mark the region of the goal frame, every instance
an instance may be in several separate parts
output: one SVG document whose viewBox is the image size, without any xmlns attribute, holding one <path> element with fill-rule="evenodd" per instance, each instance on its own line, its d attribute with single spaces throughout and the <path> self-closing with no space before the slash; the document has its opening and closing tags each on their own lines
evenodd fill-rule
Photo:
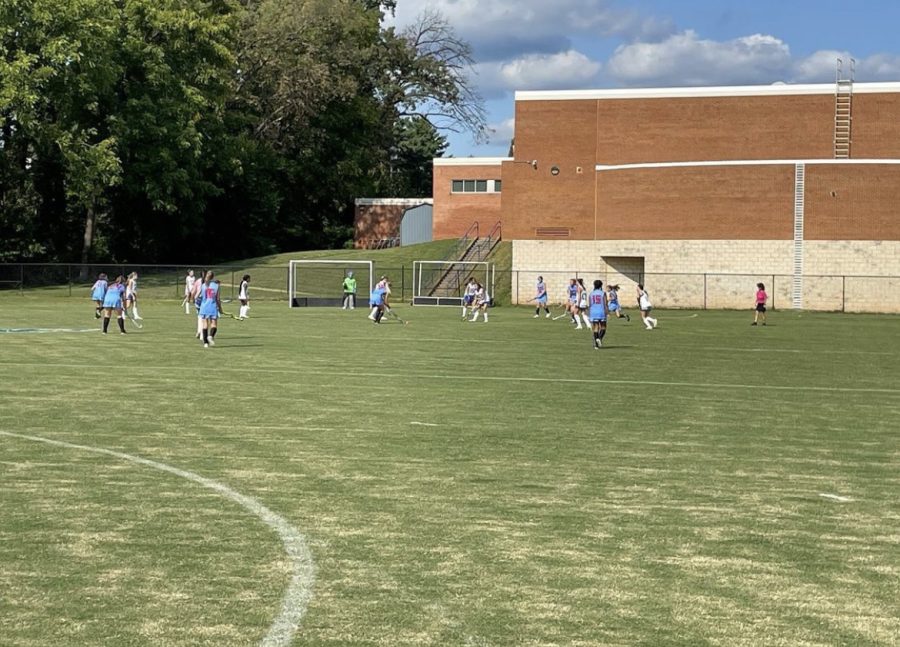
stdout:
<svg viewBox="0 0 900 647">
<path fill-rule="evenodd" d="M 346 266 L 355 266 L 367 268 L 369 272 L 369 281 L 368 292 L 364 297 L 367 303 L 368 297 L 374 287 L 374 263 L 370 260 L 311 259 L 289 260 L 288 271 L 288 298 L 289 308 L 323 306 L 334 306 L 330 299 L 323 297 L 298 297 L 295 292 L 298 286 L 295 277 L 296 267 L 302 265 L 320 265 L 343 266 L 347 269 L 353 269 Z"/>
<path fill-rule="evenodd" d="M 483 267 L 489 294 L 493 300 L 495 290 L 496 278 L 496 267 L 493 262 L 481 261 L 418 260 L 413 262 L 413 291 L 412 306 L 453 306 L 458 307 L 462 305 L 462 296 L 457 297 L 425 295 L 422 291 L 422 268 L 430 266 L 445 266 L 449 272 L 455 266 L 463 266 L 474 269 Z"/>
</svg>

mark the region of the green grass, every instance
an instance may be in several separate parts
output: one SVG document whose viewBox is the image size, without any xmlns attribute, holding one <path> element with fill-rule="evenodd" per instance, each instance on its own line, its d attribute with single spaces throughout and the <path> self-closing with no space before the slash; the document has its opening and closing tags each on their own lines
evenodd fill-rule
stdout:
<svg viewBox="0 0 900 647">
<path fill-rule="evenodd" d="M 392 278 L 395 300 L 411 301 L 413 294 L 413 262 L 419 260 L 445 260 L 453 255 L 457 242 L 453 239 L 381 250 L 323 250 L 288 253 L 244 260 L 224 265 L 191 265 L 199 277 L 201 269 L 212 269 L 220 280 L 225 298 L 236 298 L 242 275 L 249 273 L 252 278 L 253 299 L 287 302 L 288 266 L 290 260 L 372 260 L 375 275 L 387 274 Z M 78 277 L 79 265 L 37 265 L 25 267 L 24 290 L 19 291 L 18 285 L 5 284 L 7 295 L 15 293 L 45 299 L 83 297 L 90 294 L 90 289 L 96 277 L 95 273 L 83 280 Z M 112 281 L 118 274 L 138 270 L 141 299 L 182 299 L 186 267 L 172 266 L 109 265 L 94 267 L 95 272 L 106 271 Z M 304 271 L 305 290 L 297 292 L 302 296 L 339 296 L 344 268 L 332 266 L 319 271 L 307 267 Z M 498 289 L 493 296 L 497 302 L 508 303 L 510 298 L 511 242 L 501 242 L 488 259 L 495 264 Z M 18 266 L 12 266 L 5 275 L 18 282 L 20 275 Z M 361 286 L 360 293 L 367 293 L 367 287 Z"/>
<path fill-rule="evenodd" d="M 750 328 L 750 312 L 661 312 L 657 331 L 613 321 L 603 351 L 591 351 L 588 335 L 561 320 L 531 319 L 531 309 L 494 308 L 489 324 L 462 323 L 456 309 L 399 307 L 411 325 L 371 325 L 363 310 L 288 310 L 282 303 L 256 302 L 247 322 L 224 320 L 216 347 L 205 350 L 192 338 L 195 322 L 170 301 L 144 302 L 145 328 L 125 336 L 90 333 L 0 334 L 0 430 L 122 452 L 196 473 L 258 500 L 305 534 L 317 570 L 311 600 L 294 645 L 499 646 L 603 645 L 694 646 L 896 645 L 900 639 L 900 350 L 896 342 L 898 317 L 774 312 L 767 327 Z M 0 434 L 0 644 L 12 647 L 59 645 L 258 645 L 279 609 L 291 566 L 275 533 L 247 510 L 194 482 L 113 457 Z M 0 297 L 0 328 L 96 326 L 88 301 Z"/>
</svg>

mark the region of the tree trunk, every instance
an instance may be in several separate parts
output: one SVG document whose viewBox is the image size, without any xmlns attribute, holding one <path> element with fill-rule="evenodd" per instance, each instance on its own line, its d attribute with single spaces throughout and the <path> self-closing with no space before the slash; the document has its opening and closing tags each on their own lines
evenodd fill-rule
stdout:
<svg viewBox="0 0 900 647">
<path fill-rule="evenodd" d="M 89 274 L 89 269 L 88 262 L 93 245 L 96 221 L 96 215 L 93 207 L 88 207 L 85 218 L 85 224 L 81 257 L 81 266 L 79 274 L 79 278 L 83 281 L 87 279 Z"/>
</svg>

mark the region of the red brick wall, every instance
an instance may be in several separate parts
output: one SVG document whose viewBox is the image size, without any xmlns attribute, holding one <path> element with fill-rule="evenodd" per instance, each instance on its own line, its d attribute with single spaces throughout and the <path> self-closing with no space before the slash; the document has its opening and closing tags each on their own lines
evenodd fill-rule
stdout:
<svg viewBox="0 0 900 647">
<path fill-rule="evenodd" d="M 723 239 L 781 240 L 793 238 L 794 165 L 768 166 L 675 167 L 606 171 L 597 172 L 597 240 Z"/>
<path fill-rule="evenodd" d="M 900 240 L 900 165 L 830 165 L 806 165 L 806 188 L 804 233 L 807 240 Z"/>
<path fill-rule="evenodd" d="M 400 226 L 403 215 L 410 205 L 356 205 L 354 223 L 354 247 L 364 247 L 366 240 L 391 238 L 400 236 Z"/>
<path fill-rule="evenodd" d="M 433 240 L 461 237 L 476 220 L 485 234 L 501 217 L 501 193 L 452 193 L 452 179 L 473 179 L 496 180 L 501 179 L 501 165 L 474 165 L 435 165 L 433 171 L 433 195 L 434 199 L 433 222 Z M 505 183 L 501 189 L 506 190 Z"/>
<path fill-rule="evenodd" d="M 521 101 L 516 103 L 516 159 L 524 163 L 503 162 L 504 197 L 503 208 L 503 236 L 508 239 L 530 239 L 539 237 L 538 229 L 570 229 L 570 239 L 592 239 L 594 234 L 594 167 L 596 163 L 597 120 L 596 101 Z M 538 160 L 537 171 L 527 164 L 526 160 Z M 560 170 L 558 175 L 551 175 L 551 169 L 555 166 Z"/>
<path fill-rule="evenodd" d="M 608 236 L 662 238 L 696 237 L 709 239 L 753 236 L 769 239 L 791 238 L 789 207 L 793 198 L 793 167 L 705 167 L 593 173 L 594 165 L 681 161 L 833 158 L 834 94 L 739 97 L 517 101 L 516 106 L 516 160 L 522 163 L 503 162 L 503 236 L 509 239 L 541 239 L 540 230 L 574 239 L 593 239 Z M 898 196 L 886 185 L 897 182 L 892 170 L 866 165 L 846 168 L 857 193 L 842 192 L 855 200 L 856 225 L 846 222 L 847 202 L 835 202 L 842 209 L 812 225 L 813 236 L 880 240 L 876 234 L 895 238 L 898 221 L 889 204 Z M 870 94 L 856 93 L 853 98 L 852 157 L 857 158 L 900 157 L 900 93 Z M 439 184 L 435 173 L 436 222 L 449 181 Z M 806 167 L 813 178 L 825 172 L 824 167 Z M 538 160 L 537 172 L 528 165 L 527 160 Z M 816 208 L 829 208 L 813 198 Z M 560 174 L 550 175 L 554 165 Z"/>
</svg>

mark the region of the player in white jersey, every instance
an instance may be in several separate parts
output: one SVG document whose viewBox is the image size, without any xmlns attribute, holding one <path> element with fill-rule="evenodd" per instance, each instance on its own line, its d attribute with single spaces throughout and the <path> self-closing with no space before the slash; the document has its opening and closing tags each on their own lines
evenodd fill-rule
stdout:
<svg viewBox="0 0 900 647">
<path fill-rule="evenodd" d="M 193 269 L 187 271 L 185 278 L 184 297 L 182 303 L 185 309 L 185 315 L 190 314 L 190 309 L 194 284 L 196 280 Z"/>
<path fill-rule="evenodd" d="M 479 314 L 483 313 L 485 323 L 488 323 L 488 308 L 490 304 L 490 297 L 483 286 L 476 283 L 476 291 L 474 297 L 474 302 L 472 307 L 473 315 L 471 322 L 477 321 Z"/>
<path fill-rule="evenodd" d="M 645 327 L 649 330 L 654 329 L 658 323 L 657 319 L 651 317 L 650 314 L 652 310 L 652 304 L 649 297 L 649 293 L 644 288 L 643 284 L 638 284 L 638 304 Z"/>
<path fill-rule="evenodd" d="M 195 336 L 198 340 L 202 337 L 203 324 L 203 320 L 199 313 L 205 286 L 204 282 L 206 271 L 200 271 L 200 277 L 194 282 L 191 294 L 191 300 L 193 303 L 197 312 L 197 331 Z"/>
<path fill-rule="evenodd" d="M 474 277 L 470 277 L 467 282 L 463 292 L 462 309 L 462 319 L 466 319 L 468 310 L 471 308 L 472 314 L 475 314 L 475 309 L 474 305 L 479 286 Z"/>
<path fill-rule="evenodd" d="M 585 328 L 591 329 L 591 321 L 588 315 L 588 291 L 585 286 L 583 278 L 578 278 L 577 281 L 578 286 L 577 297 L 577 307 L 578 311 L 576 317 L 581 317 L 585 324 Z"/>
<path fill-rule="evenodd" d="M 239 312 L 239 319 L 243 320 L 249 316 L 249 289 L 250 275 L 246 274 L 242 278 L 239 288 L 238 298 L 241 305 Z"/>
<path fill-rule="evenodd" d="M 137 283 L 138 275 L 135 271 L 128 275 L 125 287 L 124 310 L 124 314 L 137 328 L 142 328 L 142 324 L 139 322 L 143 319 L 139 315 L 137 307 Z"/>
</svg>

